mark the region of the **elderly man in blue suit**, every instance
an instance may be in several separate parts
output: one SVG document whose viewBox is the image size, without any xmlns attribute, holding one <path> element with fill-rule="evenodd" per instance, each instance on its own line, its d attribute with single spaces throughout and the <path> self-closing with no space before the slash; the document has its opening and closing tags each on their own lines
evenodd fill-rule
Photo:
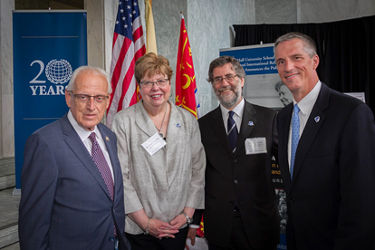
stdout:
<svg viewBox="0 0 375 250">
<path fill-rule="evenodd" d="M 108 99 L 111 89 L 106 73 L 100 69 L 83 65 L 75 71 L 65 91 L 66 104 L 70 109 L 66 116 L 34 132 L 26 142 L 21 182 L 22 186 L 22 193 L 19 211 L 19 236 L 21 249 L 91 249 L 105 250 L 122 249 L 131 249 L 124 235 L 124 224 L 125 218 L 123 192 L 123 183 L 119 161 L 117 156 L 116 137 L 109 129 L 100 123 L 108 106 Z"/>
</svg>

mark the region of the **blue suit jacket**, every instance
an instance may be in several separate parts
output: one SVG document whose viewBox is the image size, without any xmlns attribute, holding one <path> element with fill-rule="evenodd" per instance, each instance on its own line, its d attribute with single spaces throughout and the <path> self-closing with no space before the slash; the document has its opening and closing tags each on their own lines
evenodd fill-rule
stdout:
<svg viewBox="0 0 375 250">
<path fill-rule="evenodd" d="M 335 91 L 322 84 L 321 90 L 300 139 L 296 153 L 293 178 L 290 177 L 288 159 L 288 141 L 289 129 L 292 111 L 292 103 L 278 113 L 279 157 L 279 163 L 287 194 L 288 215 L 287 236 L 288 250 L 316 250 L 351 249 L 371 250 L 375 249 L 374 241 L 375 229 L 375 197 L 374 193 L 375 187 L 375 128 L 374 117 L 368 106 L 361 101 Z"/>
<path fill-rule="evenodd" d="M 121 249 L 131 249 L 124 235 L 124 225 L 125 219 L 122 176 L 119 161 L 117 156 L 116 137 L 109 129 L 101 124 L 97 124 L 105 143 L 113 166 L 115 188 L 114 193 L 114 201 L 112 201 L 100 173 L 83 143 L 65 115 L 59 120 L 39 129 L 30 136 L 25 145 L 21 184 L 22 188 L 22 193 L 19 211 L 19 235 L 21 249 L 83 249 L 114 250 L 113 236 L 115 227 L 120 240 Z"/>
</svg>

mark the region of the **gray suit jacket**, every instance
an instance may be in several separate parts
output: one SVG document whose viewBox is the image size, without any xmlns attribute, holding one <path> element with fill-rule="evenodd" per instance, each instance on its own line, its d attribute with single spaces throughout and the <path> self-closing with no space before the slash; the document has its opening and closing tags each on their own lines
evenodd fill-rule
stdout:
<svg viewBox="0 0 375 250">
<path fill-rule="evenodd" d="M 131 249 L 124 235 L 124 223 L 125 217 L 124 208 L 122 175 L 117 155 L 116 137 L 108 128 L 99 123 L 98 127 L 105 142 L 112 164 L 114 175 L 114 201 L 112 201 L 100 173 L 86 148 L 66 116 L 34 132 L 27 141 L 25 147 L 21 182 L 22 186 L 22 193 L 19 211 L 19 235 L 21 249 L 75 249 L 80 250 L 84 249 L 113 250 L 114 246 L 113 236 L 115 227 L 120 241 L 121 249 Z"/>
<path fill-rule="evenodd" d="M 158 132 L 143 106 L 142 101 L 135 105 L 116 114 L 111 128 L 116 134 L 118 139 L 119 157 L 123 174 L 125 193 L 126 214 L 134 212 L 143 208 L 148 216 L 165 221 L 169 221 L 182 212 L 185 207 L 204 208 L 204 193 L 205 153 L 201 142 L 198 124 L 194 116 L 187 111 L 172 104 L 166 139 L 166 145 L 152 156 L 140 145 Z M 133 234 L 143 233 L 142 229 L 127 216 L 126 221 L 126 232 Z"/>
</svg>

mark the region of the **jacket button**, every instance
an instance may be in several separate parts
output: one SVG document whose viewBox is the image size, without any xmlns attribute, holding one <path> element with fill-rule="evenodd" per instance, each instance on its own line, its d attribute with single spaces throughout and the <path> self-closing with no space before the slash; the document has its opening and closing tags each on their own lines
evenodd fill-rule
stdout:
<svg viewBox="0 0 375 250">
<path fill-rule="evenodd" d="M 236 179 L 234 179 L 234 184 L 238 184 L 238 180 Z"/>
</svg>

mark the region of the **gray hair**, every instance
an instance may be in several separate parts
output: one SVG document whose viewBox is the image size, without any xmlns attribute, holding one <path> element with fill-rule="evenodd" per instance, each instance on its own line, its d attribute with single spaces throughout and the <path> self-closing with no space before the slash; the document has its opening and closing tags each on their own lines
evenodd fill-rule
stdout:
<svg viewBox="0 0 375 250">
<path fill-rule="evenodd" d="M 94 73 L 98 75 L 104 76 L 107 82 L 108 86 L 108 93 L 109 95 L 112 91 L 112 88 L 109 79 L 108 74 L 102 69 L 97 67 L 89 66 L 81 66 L 75 70 L 66 88 L 67 91 L 73 91 L 75 87 L 76 79 L 78 75 L 86 71 L 89 71 Z"/>
<path fill-rule="evenodd" d="M 208 75 L 208 79 L 206 79 L 210 82 L 213 82 L 213 70 L 218 67 L 220 67 L 228 63 L 231 63 L 233 67 L 234 71 L 235 71 L 239 78 L 245 78 L 246 75 L 244 70 L 238 60 L 233 57 L 229 56 L 221 56 L 215 59 L 210 63 Z"/>
<path fill-rule="evenodd" d="M 304 49 L 308 55 L 312 58 L 313 56 L 317 55 L 317 52 L 316 45 L 313 39 L 309 36 L 305 34 L 298 32 L 289 32 L 291 33 L 287 33 L 277 38 L 274 45 L 274 53 L 276 48 L 280 43 L 294 39 L 299 39 L 303 41 L 304 45 Z"/>
</svg>

